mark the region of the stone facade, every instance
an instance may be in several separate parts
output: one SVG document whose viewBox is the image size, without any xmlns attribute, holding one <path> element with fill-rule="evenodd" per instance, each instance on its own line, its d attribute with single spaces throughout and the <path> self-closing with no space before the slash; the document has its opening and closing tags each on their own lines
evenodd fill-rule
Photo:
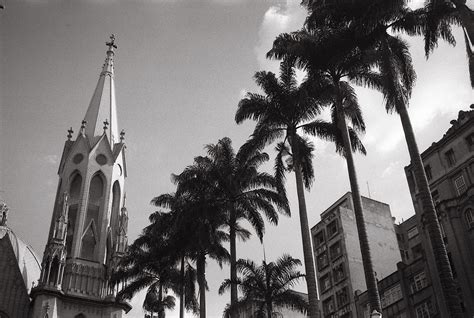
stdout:
<svg viewBox="0 0 474 318">
<path fill-rule="evenodd" d="M 458 285 L 458 290 L 465 316 L 470 318 L 474 316 L 474 233 L 474 185 L 474 110 L 459 112 L 457 120 L 450 121 L 452 125 L 441 140 L 432 144 L 428 149 L 421 154 L 433 199 L 437 210 L 444 242 L 446 246 L 454 277 Z M 379 282 L 378 286 L 382 301 L 383 317 L 394 318 L 448 317 L 430 242 L 424 225 L 417 187 L 413 174 L 413 168 L 410 164 L 405 170 L 415 209 L 416 215 L 395 227 L 403 261 L 397 264 L 397 271 Z M 367 307 L 367 291 L 356 296 L 357 309 L 359 318 L 369 317 Z"/>
<path fill-rule="evenodd" d="M 459 295 L 462 299 L 466 317 L 474 316 L 474 181 L 474 110 L 460 111 L 456 120 L 451 121 L 452 125 L 440 140 L 434 143 L 425 151 L 421 155 L 443 233 L 446 246 L 454 275 L 457 282 Z M 418 196 L 418 189 L 413 177 L 413 168 L 410 164 L 405 169 L 409 186 L 415 209 L 423 249 L 427 251 L 426 256 L 438 299 L 442 299 L 441 286 L 439 281 L 431 246 L 426 229 L 424 227 L 421 206 Z M 443 316 L 447 315 L 443 300 L 438 305 Z"/>
<path fill-rule="evenodd" d="M 22 277 L 14 251 L 9 236 L 5 234 L 0 240 L 0 249 L 1 253 L 0 262 L 0 318 L 6 318 L 28 318 L 30 301 L 24 281 Z"/>
<path fill-rule="evenodd" d="M 53 210 L 47 245 L 44 252 L 41 275 L 38 286 L 30 292 L 33 299 L 33 318 L 82 317 L 120 318 L 131 308 L 128 304 L 116 301 L 117 287 L 110 282 L 110 278 L 117 263 L 127 250 L 128 211 L 125 207 L 125 193 L 124 189 L 126 173 L 124 133 L 118 133 L 114 81 L 114 38 L 111 37 L 102 71 L 89 106 L 76 138 L 72 139 L 73 130 L 69 130 L 68 138 L 65 143 L 58 171 L 59 178 L 55 204 Z"/>
<path fill-rule="evenodd" d="M 396 233 L 402 258 L 402 262 L 398 262 L 396 271 L 378 282 L 379 293 L 381 298 L 382 312 L 383 317 L 394 318 L 441 317 L 438 304 L 440 300 L 436 298 L 430 272 L 417 223 L 414 216 L 404 222 L 395 226 Z M 369 318 L 368 296 L 366 291 L 363 293 L 357 293 L 355 298 L 356 302 L 358 318 Z"/>
<path fill-rule="evenodd" d="M 365 279 L 352 201 L 351 193 L 348 192 L 320 215 L 322 220 L 311 229 L 315 256 L 319 291 L 322 307 L 323 317 L 356 317 L 356 310 L 354 292 L 366 289 Z M 396 265 L 401 259 L 393 222 L 389 206 L 384 203 L 368 198 L 362 197 L 366 228 L 369 241 L 374 269 L 379 279 L 389 275 L 396 269 Z"/>
</svg>

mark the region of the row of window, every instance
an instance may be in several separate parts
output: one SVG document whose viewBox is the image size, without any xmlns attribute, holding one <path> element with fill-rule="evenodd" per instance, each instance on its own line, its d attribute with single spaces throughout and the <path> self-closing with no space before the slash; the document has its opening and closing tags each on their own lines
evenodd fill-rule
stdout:
<svg viewBox="0 0 474 318">
<path fill-rule="evenodd" d="M 331 238 L 339 232 L 339 226 L 338 228 L 337 218 L 330 223 L 326 226 L 326 232 L 325 229 L 321 229 L 314 237 L 314 242 L 315 246 L 319 246 L 326 242 L 325 231 L 329 240 Z"/>
<path fill-rule="evenodd" d="M 341 241 L 337 241 L 337 242 L 330 246 L 329 249 L 329 256 L 327 250 L 323 252 L 317 256 L 317 265 L 318 271 L 320 271 L 327 267 L 329 264 L 329 258 L 332 262 L 341 256 L 342 256 L 342 250 Z"/>
<path fill-rule="evenodd" d="M 336 294 L 335 298 L 332 296 L 328 298 L 323 301 L 323 311 L 324 315 L 328 315 L 332 313 L 337 309 L 342 307 L 348 304 L 350 301 L 348 289 L 349 288 L 345 287 L 336 292 Z"/>
<path fill-rule="evenodd" d="M 320 283 L 319 285 L 322 293 L 323 293 L 330 289 L 333 284 L 335 285 L 345 279 L 346 277 L 344 266 L 344 263 L 339 264 L 333 268 L 332 273 L 331 271 L 327 273 L 320 278 Z"/>
</svg>

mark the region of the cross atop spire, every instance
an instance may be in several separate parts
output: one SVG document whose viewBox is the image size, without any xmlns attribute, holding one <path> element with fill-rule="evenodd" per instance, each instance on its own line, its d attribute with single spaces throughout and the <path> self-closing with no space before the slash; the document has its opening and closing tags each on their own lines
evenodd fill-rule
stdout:
<svg viewBox="0 0 474 318">
<path fill-rule="evenodd" d="M 114 52 L 113 51 L 114 48 L 117 49 L 117 45 L 115 43 L 115 36 L 116 35 L 112 34 L 111 33 L 110 40 L 109 42 L 106 42 L 106 44 L 109 48 L 109 52 L 110 51 Z"/>
<path fill-rule="evenodd" d="M 92 145 L 105 132 L 112 147 L 115 143 L 120 142 L 120 137 L 117 122 L 114 78 L 114 60 L 115 54 L 114 49 L 118 48 L 115 42 L 115 36 L 113 33 L 110 37 L 110 41 L 105 43 L 108 47 L 104 64 L 100 73 L 98 82 L 87 111 L 84 120 L 87 121 L 87 126 L 83 130 L 91 142 Z"/>
</svg>

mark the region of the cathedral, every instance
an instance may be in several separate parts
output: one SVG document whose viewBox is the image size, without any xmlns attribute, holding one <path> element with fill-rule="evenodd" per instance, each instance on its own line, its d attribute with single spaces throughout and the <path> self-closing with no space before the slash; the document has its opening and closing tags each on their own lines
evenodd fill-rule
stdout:
<svg viewBox="0 0 474 318">
<path fill-rule="evenodd" d="M 107 44 L 106 58 L 90 103 L 76 137 L 71 127 L 68 132 L 58 169 L 59 178 L 48 237 L 41 264 L 38 258 L 31 248 L 22 242 L 7 225 L 7 207 L 3 208 L 0 217 L 0 249 L 2 253 L 0 260 L 0 318 L 121 318 L 131 309 L 130 304 L 116 299 L 118 287 L 110 282 L 112 270 L 127 250 L 127 237 L 128 215 L 125 205 L 125 187 L 126 170 L 124 132 L 118 130 L 114 80 L 114 57 L 116 46 L 113 34 Z"/>
</svg>

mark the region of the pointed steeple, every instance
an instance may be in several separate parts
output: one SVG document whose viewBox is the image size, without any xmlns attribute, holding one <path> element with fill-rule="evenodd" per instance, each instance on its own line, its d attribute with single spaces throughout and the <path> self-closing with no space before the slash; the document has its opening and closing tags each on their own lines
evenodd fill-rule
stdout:
<svg viewBox="0 0 474 318">
<path fill-rule="evenodd" d="M 106 42 L 108 49 L 106 53 L 106 58 L 95 90 L 84 119 L 86 121 L 85 128 L 85 134 L 93 144 L 100 136 L 106 133 L 112 148 L 115 143 L 119 142 L 119 136 L 117 123 L 116 104 L 114 78 L 114 51 L 117 47 L 115 43 L 115 36 L 112 34 L 109 42 Z M 108 129 L 104 129 L 104 122 L 107 121 L 109 126 Z"/>
</svg>

